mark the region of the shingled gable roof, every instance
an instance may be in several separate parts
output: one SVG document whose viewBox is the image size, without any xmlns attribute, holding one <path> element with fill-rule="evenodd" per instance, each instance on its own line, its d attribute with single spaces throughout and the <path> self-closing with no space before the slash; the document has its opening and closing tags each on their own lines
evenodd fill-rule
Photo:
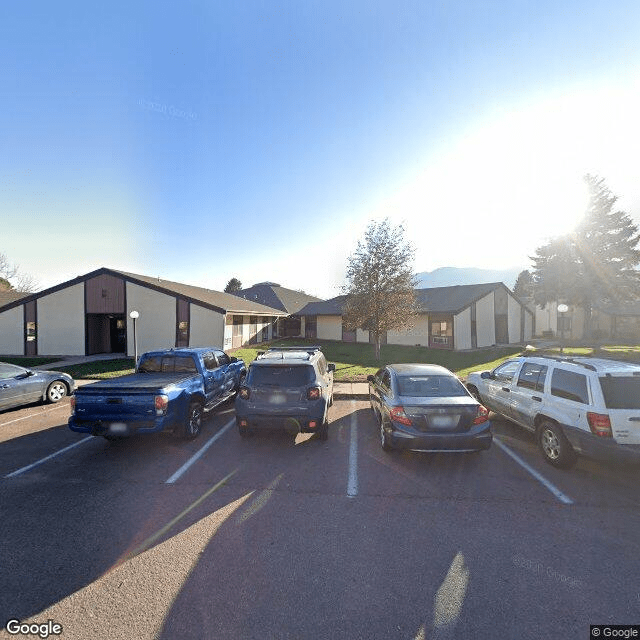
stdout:
<svg viewBox="0 0 640 640">
<path fill-rule="evenodd" d="M 419 308 L 424 312 L 433 313 L 447 313 L 456 314 L 469 306 L 499 288 L 509 289 L 501 282 L 470 285 L 460 285 L 420 289 L 416 289 L 416 296 Z"/>
<path fill-rule="evenodd" d="M 490 283 L 473 285 L 461 285 L 420 289 L 415 290 L 418 306 L 423 313 L 441 313 L 456 314 L 493 291 L 502 287 L 508 290 L 503 282 Z M 320 315 L 342 315 L 342 309 L 346 296 L 338 296 L 330 300 L 307 304 L 298 314 L 303 316 Z"/>
<path fill-rule="evenodd" d="M 297 315 L 304 306 L 311 302 L 323 302 L 320 298 L 306 294 L 302 292 L 285 288 L 276 283 L 268 282 L 262 282 L 245 289 L 235 292 L 235 295 L 245 299 L 266 305 L 270 307 L 284 311 L 290 315 Z"/>
<path fill-rule="evenodd" d="M 37 293 L 28 295 L 0 307 L 0 312 L 83 282 L 97 276 L 105 274 L 123 278 L 129 282 L 161 292 L 179 296 L 191 302 L 221 313 L 231 312 L 236 314 L 281 316 L 288 315 L 278 309 L 247 300 L 243 300 L 231 294 L 142 275 L 106 268 L 102 268 Z"/>
</svg>

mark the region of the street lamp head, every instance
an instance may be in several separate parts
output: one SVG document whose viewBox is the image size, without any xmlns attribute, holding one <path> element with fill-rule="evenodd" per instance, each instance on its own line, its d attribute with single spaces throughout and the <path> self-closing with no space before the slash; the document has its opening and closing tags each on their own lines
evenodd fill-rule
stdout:
<svg viewBox="0 0 640 640">
<path fill-rule="evenodd" d="M 567 312 L 569 308 L 566 304 L 563 303 L 558 305 L 557 310 L 560 313 L 565 313 Z"/>
<path fill-rule="evenodd" d="M 139 317 L 139 312 L 136 310 L 134 310 L 130 312 L 129 316 L 130 318 L 135 320 L 136 319 Z"/>
</svg>

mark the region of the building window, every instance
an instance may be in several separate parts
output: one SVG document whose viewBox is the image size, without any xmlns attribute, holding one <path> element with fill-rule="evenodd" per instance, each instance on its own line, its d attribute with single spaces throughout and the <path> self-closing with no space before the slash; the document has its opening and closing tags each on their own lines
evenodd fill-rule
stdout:
<svg viewBox="0 0 640 640">
<path fill-rule="evenodd" d="M 189 325 L 188 321 L 180 321 L 178 324 L 178 346 L 187 346 L 189 339 Z"/>
<path fill-rule="evenodd" d="M 37 327 L 36 322 L 26 322 L 26 338 L 27 342 L 35 342 L 37 338 Z"/>
</svg>

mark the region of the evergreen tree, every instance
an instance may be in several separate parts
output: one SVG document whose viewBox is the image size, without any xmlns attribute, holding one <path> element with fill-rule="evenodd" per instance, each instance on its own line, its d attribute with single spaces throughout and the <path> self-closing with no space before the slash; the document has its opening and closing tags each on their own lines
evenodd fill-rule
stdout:
<svg viewBox="0 0 640 640">
<path fill-rule="evenodd" d="M 585 310 L 587 335 L 589 333 L 591 310 L 597 303 L 617 303 L 640 299 L 640 272 L 636 268 L 640 262 L 640 251 L 636 247 L 640 239 L 638 228 L 627 214 L 614 208 L 617 199 L 607 187 L 604 180 L 588 174 L 585 178 L 590 195 L 589 203 L 583 219 L 572 233 L 554 239 L 536 250 L 536 255 L 531 258 L 534 264 L 533 274 L 536 303 L 543 305 L 551 301 L 559 301 L 580 306 Z"/>
<path fill-rule="evenodd" d="M 234 277 L 229 280 L 224 289 L 224 292 L 231 293 L 237 292 L 242 289 L 242 284 L 240 280 Z"/>
</svg>

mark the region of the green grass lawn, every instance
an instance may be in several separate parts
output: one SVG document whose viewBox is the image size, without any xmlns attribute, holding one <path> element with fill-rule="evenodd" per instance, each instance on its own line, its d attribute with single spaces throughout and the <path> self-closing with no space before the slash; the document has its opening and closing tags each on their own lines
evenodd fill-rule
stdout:
<svg viewBox="0 0 640 640">
<path fill-rule="evenodd" d="M 366 343 L 346 343 L 334 341 L 296 339 L 284 339 L 258 345 L 253 345 L 234 350 L 231 354 L 244 360 L 248 365 L 255 359 L 259 351 L 263 351 L 270 346 L 320 345 L 328 361 L 336 364 L 335 380 L 346 382 L 366 381 L 366 375 L 375 373 L 382 366 L 392 363 L 429 363 L 441 365 L 453 371 L 462 378 L 472 371 L 492 369 L 513 355 L 523 352 L 520 347 L 495 347 L 472 351 L 459 352 L 419 347 L 392 345 L 381 345 L 381 361 L 375 361 L 374 346 Z M 98 361 L 72 366 L 58 368 L 76 379 L 106 379 L 132 373 L 134 369 L 132 357 L 123 359 Z M 599 347 L 575 346 L 564 349 L 564 356 L 595 356 L 640 363 L 640 346 L 606 346 Z M 25 366 L 34 366 L 45 363 L 46 359 L 6 358 L 6 362 L 29 361 Z M 559 347 L 526 353 L 560 356 Z"/>
<path fill-rule="evenodd" d="M 22 357 L 4 356 L 0 356 L 0 361 L 20 366 L 27 368 L 36 367 L 58 361 L 60 358 L 52 357 Z"/>
<path fill-rule="evenodd" d="M 59 370 L 67 373 L 75 379 L 106 379 L 118 377 L 134 372 L 134 358 L 124 358 L 122 359 L 115 359 L 96 361 L 64 367 L 60 367 Z"/>
<path fill-rule="evenodd" d="M 390 363 L 430 363 L 442 365 L 459 374 L 464 375 L 473 370 L 492 368 L 512 355 L 521 351 L 519 347 L 499 347 L 470 352 L 457 352 L 419 347 L 392 345 L 381 345 L 381 361 L 375 361 L 374 345 L 363 343 L 348 343 L 318 340 L 290 339 L 250 346 L 235 350 L 232 355 L 243 359 L 248 364 L 255 359 L 259 351 L 263 351 L 268 346 L 305 344 L 310 345 L 320 345 L 328 361 L 336 364 L 335 381 L 366 381 L 367 374 L 373 374 L 381 367 Z"/>
</svg>

